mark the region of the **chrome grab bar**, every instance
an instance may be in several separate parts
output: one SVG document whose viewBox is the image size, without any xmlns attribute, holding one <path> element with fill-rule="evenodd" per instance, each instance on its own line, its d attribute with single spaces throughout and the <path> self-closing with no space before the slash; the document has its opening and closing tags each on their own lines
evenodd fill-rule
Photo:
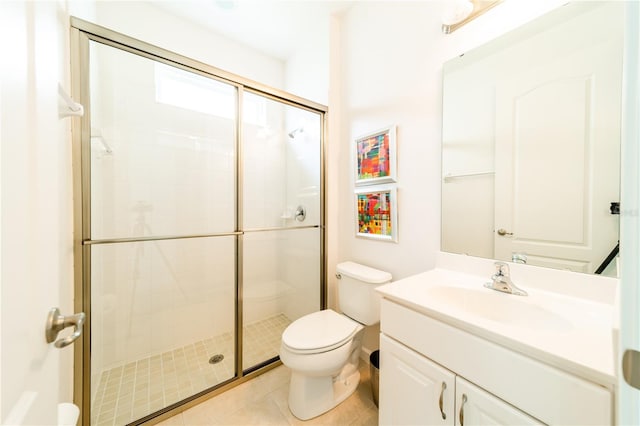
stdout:
<svg viewBox="0 0 640 426">
<path fill-rule="evenodd" d="M 55 341 L 55 346 L 58 348 L 62 348 L 68 346 L 81 336 L 85 319 L 85 313 L 83 312 L 68 316 L 61 315 L 58 308 L 52 308 L 48 315 L 45 330 L 45 335 L 47 343 L 51 343 Z M 75 331 L 70 335 L 64 338 L 56 340 L 56 338 L 59 332 L 64 329 L 73 326 Z"/>
</svg>

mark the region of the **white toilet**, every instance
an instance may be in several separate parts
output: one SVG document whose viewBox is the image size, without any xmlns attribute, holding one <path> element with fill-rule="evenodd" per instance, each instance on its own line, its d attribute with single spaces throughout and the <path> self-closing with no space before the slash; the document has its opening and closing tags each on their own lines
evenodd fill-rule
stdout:
<svg viewBox="0 0 640 426">
<path fill-rule="evenodd" d="M 289 394 L 289 408 L 296 417 L 302 420 L 310 419 L 330 410 L 351 395 L 358 385 L 360 377 L 358 366 L 364 326 L 378 323 L 380 318 L 379 305 L 379 296 L 373 291 L 376 287 L 391 281 L 391 274 L 352 262 L 344 262 L 337 265 L 339 305 L 344 315 L 329 309 L 312 313 L 297 319 L 284 330 L 280 350 L 280 358 L 284 365 L 292 370 Z"/>
</svg>

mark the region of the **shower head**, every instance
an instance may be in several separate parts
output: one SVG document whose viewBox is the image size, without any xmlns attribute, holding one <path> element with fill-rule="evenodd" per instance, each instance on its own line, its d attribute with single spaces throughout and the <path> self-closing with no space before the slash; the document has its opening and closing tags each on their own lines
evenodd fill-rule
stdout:
<svg viewBox="0 0 640 426">
<path fill-rule="evenodd" d="M 295 138 L 296 134 L 298 133 L 302 133 L 304 130 L 304 128 L 300 127 L 298 128 L 297 128 L 288 133 L 289 138 Z"/>
</svg>

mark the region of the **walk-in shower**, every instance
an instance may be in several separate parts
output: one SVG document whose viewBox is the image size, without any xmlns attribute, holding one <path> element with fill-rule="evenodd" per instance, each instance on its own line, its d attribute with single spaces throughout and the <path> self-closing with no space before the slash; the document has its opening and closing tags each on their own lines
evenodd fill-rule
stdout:
<svg viewBox="0 0 640 426">
<path fill-rule="evenodd" d="M 79 20 L 73 21 L 75 95 L 88 108 L 75 133 L 78 271 L 76 289 L 79 308 L 88 313 L 88 330 L 77 360 L 76 401 L 83 403 L 83 424 L 137 424 L 262 370 L 277 361 L 281 332 L 294 319 L 325 306 L 322 148 L 325 108 L 269 88 Z"/>
</svg>

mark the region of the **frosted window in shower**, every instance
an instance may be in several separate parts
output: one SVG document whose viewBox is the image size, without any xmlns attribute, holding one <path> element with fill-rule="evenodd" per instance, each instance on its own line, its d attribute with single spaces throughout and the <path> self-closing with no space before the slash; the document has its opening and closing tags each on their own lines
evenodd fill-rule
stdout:
<svg viewBox="0 0 640 426">
<path fill-rule="evenodd" d="M 243 221 L 244 229 L 280 228 L 285 227 L 316 226 L 320 224 L 320 197 L 321 119 L 319 114 L 252 93 L 245 93 L 243 99 L 243 190 L 244 202 Z M 296 220 L 296 210 L 301 206 L 307 215 L 303 221 Z M 259 107 L 263 108 L 264 120 L 260 122 L 251 119 L 258 116 Z"/>
<path fill-rule="evenodd" d="M 230 119 L 235 116 L 235 107 L 236 101 L 234 92 L 228 91 L 226 86 L 214 80 L 161 63 L 154 63 L 154 71 L 156 95 L 156 101 L 169 105 L 220 117 Z"/>
<path fill-rule="evenodd" d="M 235 231 L 235 155 L 237 90 L 234 86 L 96 42 L 90 42 L 91 132 L 91 223 L 92 239 L 216 233 Z"/>
<path fill-rule="evenodd" d="M 155 79 L 156 101 L 161 103 L 230 119 L 236 116 L 236 96 L 234 92 L 230 92 L 227 86 L 211 79 L 194 73 L 187 73 L 174 67 L 161 63 L 154 63 Z M 244 100 L 243 121 L 255 125 L 266 126 L 266 99 L 257 97 L 250 97 Z"/>
</svg>

